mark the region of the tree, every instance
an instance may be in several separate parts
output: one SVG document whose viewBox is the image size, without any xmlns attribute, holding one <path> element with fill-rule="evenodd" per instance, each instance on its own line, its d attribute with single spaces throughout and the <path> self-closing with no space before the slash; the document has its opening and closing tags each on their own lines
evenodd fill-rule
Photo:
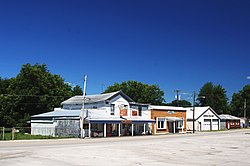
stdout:
<svg viewBox="0 0 250 166">
<path fill-rule="evenodd" d="M 66 84 L 62 78 L 58 75 L 50 73 L 45 64 L 34 64 L 36 65 L 25 64 L 21 69 L 19 74 L 14 78 L 6 80 L 1 79 L 1 92 L 2 94 L 0 98 L 0 116 L 1 120 L 0 125 L 5 127 L 20 126 L 25 126 L 27 121 L 30 119 L 30 116 L 50 111 L 52 111 L 55 107 L 59 107 L 61 102 L 73 95 L 72 89 L 70 85 Z"/>
<path fill-rule="evenodd" d="M 246 101 L 246 113 L 247 117 L 250 117 L 250 85 L 245 85 L 247 86 L 244 86 L 242 90 L 241 89 L 238 93 L 234 93 L 232 97 L 232 100 L 230 104 L 231 111 L 232 115 L 240 117 L 243 117 L 244 115 L 244 104 L 245 104 L 244 102 Z"/>
<path fill-rule="evenodd" d="M 103 92 L 106 93 L 107 93 L 121 90 L 132 99 L 136 102 L 143 103 L 159 105 L 163 105 L 164 100 L 165 101 L 163 97 L 164 96 L 164 92 L 156 85 L 152 85 L 144 84 L 140 82 L 134 81 L 125 81 L 120 84 L 119 83 L 115 83 L 114 85 L 107 87 L 107 89 Z"/>
<path fill-rule="evenodd" d="M 226 90 L 220 85 L 213 85 L 212 81 L 207 83 L 205 83 L 202 88 L 201 87 L 198 97 L 197 101 L 198 100 L 200 104 L 200 106 L 209 106 L 213 108 L 218 114 L 224 113 L 228 113 L 229 109 L 228 108 L 228 99 L 226 95 Z"/>
<path fill-rule="evenodd" d="M 166 105 L 171 106 L 176 106 L 185 107 L 189 107 L 193 105 L 188 101 L 186 100 L 179 100 L 177 104 L 177 100 L 173 100 L 171 103 L 167 103 Z"/>
<path fill-rule="evenodd" d="M 76 85 L 73 89 L 72 91 L 73 95 L 73 96 L 78 95 L 83 95 L 83 92 L 80 86 L 78 85 Z"/>
</svg>

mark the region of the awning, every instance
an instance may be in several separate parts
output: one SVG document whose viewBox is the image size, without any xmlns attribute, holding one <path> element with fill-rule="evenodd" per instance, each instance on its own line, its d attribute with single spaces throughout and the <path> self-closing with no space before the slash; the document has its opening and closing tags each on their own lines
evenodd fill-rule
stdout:
<svg viewBox="0 0 250 166">
<path fill-rule="evenodd" d="M 151 119 L 131 119 L 132 121 L 132 123 L 155 123 L 155 120 Z"/>
<path fill-rule="evenodd" d="M 128 124 L 133 124 L 131 123 L 135 124 L 138 123 L 136 124 L 141 123 L 155 123 L 155 120 L 151 119 L 130 119 L 114 118 L 110 119 L 112 118 L 104 118 L 102 119 L 86 119 L 91 123 L 108 123 L 117 124 L 121 123 Z"/>
<path fill-rule="evenodd" d="M 116 119 L 89 119 L 87 120 L 91 123 L 106 123 L 117 124 L 122 123 L 120 122 L 124 119 L 118 118 Z"/>
<path fill-rule="evenodd" d="M 183 121 L 183 119 L 182 118 L 174 117 L 166 117 L 164 118 L 168 121 Z"/>
</svg>

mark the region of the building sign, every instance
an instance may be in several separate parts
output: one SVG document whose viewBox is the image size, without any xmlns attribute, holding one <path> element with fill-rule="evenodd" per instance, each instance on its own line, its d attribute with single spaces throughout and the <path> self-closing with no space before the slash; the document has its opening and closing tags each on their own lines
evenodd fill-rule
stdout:
<svg viewBox="0 0 250 166">
<path fill-rule="evenodd" d="M 132 120 L 122 120 L 122 124 L 132 124 Z"/>
<path fill-rule="evenodd" d="M 203 117 L 214 117 L 214 115 L 203 115 Z"/>
<path fill-rule="evenodd" d="M 174 114 L 174 111 L 168 111 L 168 114 Z"/>
<path fill-rule="evenodd" d="M 120 116 L 127 116 L 127 110 L 120 110 Z"/>
<path fill-rule="evenodd" d="M 127 114 L 128 106 L 126 105 L 120 104 L 122 105 L 118 105 L 118 107 L 120 111 L 120 116 L 127 116 Z"/>
<path fill-rule="evenodd" d="M 137 116 L 137 110 L 132 110 L 132 116 Z"/>
</svg>

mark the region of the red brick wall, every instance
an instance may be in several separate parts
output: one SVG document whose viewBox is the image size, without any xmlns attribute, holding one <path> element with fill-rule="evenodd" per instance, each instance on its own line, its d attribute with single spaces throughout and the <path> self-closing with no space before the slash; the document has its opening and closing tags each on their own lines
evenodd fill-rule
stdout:
<svg viewBox="0 0 250 166">
<path fill-rule="evenodd" d="M 173 114 L 169 114 L 168 111 L 164 110 L 151 110 L 151 118 L 156 120 L 156 117 L 173 117 L 182 118 L 184 119 L 183 124 L 184 122 L 184 131 L 186 131 L 186 111 L 174 111 L 174 113 Z M 169 132 L 169 130 L 167 124 L 166 125 L 166 129 L 157 129 L 156 132 L 159 133 L 164 132 L 162 133 Z M 154 135 L 155 133 L 154 134 L 155 130 L 154 128 L 157 127 L 157 121 L 154 126 L 153 124 L 152 127 L 152 131 Z"/>
</svg>

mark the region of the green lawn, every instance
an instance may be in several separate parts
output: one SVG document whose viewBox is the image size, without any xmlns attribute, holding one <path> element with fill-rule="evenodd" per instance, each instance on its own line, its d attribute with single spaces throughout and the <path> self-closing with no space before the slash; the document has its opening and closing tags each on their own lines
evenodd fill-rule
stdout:
<svg viewBox="0 0 250 166">
<path fill-rule="evenodd" d="M 48 136 L 34 135 L 23 133 L 15 133 L 14 140 L 25 140 L 40 139 L 55 139 L 66 138 L 64 137 L 56 137 Z M 4 140 L 12 140 L 12 133 L 5 133 L 4 138 Z M 2 136 L 1 134 L 0 140 L 2 140 Z"/>
</svg>

